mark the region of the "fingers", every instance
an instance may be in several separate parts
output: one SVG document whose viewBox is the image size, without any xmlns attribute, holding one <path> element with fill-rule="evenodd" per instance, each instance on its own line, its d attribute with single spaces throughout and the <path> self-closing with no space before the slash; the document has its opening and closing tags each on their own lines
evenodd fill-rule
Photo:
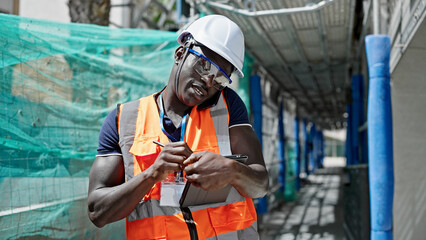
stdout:
<svg viewBox="0 0 426 240">
<path fill-rule="evenodd" d="M 167 171 L 169 174 L 175 172 L 181 171 L 183 169 L 182 165 L 178 163 L 168 162 L 164 162 L 160 165 L 160 169 L 164 170 L 162 171 Z"/>
<path fill-rule="evenodd" d="M 177 155 L 173 153 L 165 151 L 162 151 L 159 155 L 158 157 L 164 161 L 168 162 L 175 163 L 182 165 L 186 158 L 185 156 L 181 155 Z"/>
<path fill-rule="evenodd" d="M 189 174 L 191 175 L 186 175 L 186 179 L 194 186 L 206 190 L 204 185 L 199 181 L 201 180 L 200 177 L 202 177 L 198 174 Z"/>
<path fill-rule="evenodd" d="M 207 191 L 216 190 L 220 189 L 226 186 L 229 183 L 222 181 L 218 181 L 209 177 L 204 177 L 200 174 L 190 174 L 192 175 L 187 175 L 186 178 L 193 186 L 200 188 Z"/>
<path fill-rule="evenodd" d="M 186 166 L 192 164 L 196 162 L 201 158 L 201 154 L 199 153 L 194 153 L 192 154 L 182 163 Z"/>
<path fill-rule="evenodd" d="M 205 151 L 203 152 L 199 152 L 191 154 L 183 163 L 184 167 L 184 171 L 188 174 L 192 174 L 200 170 L 198 167 L 199 164 L 196 162 L 202 162 L 209 159 L 209 152 Z"/>
<path fill-rule="evenodd" d="M 184 167 L 183 162 L 192 154 L 191 150 L 185 142 L 170 142 L 165 144 L 158 156 L 154 164 L 153 168 L 157 172 L 159 172 L 162 177 L 166 177 L 170 173 L 181 171 Z"/>
<path fill-rule="evenodd" d="M 159 157 L 169 162 L 175 162 L 181 164 L 192 154 L 192 152 L 185 142 L 170 142 L 166 144 L 165 144 L 163 148 L 160 153 Z"/>
<path fill-rule="evenodd" d="M 188 172 L 186 176 L 187 180 L 188 180 L 192 182 L 197 182 L 198 179 L 200 175 L 198 174 L 188 174 Z"/>
<path fill-rule="evenodd" d="M 190 149 L 186 143 L 186 142 L 181 141 L 179 142 L 170 142 L 165 145 L 162 151 L 165 151 L 175 155 L 185 156 L 185 159 L 191 155 L 192 154 L 192 150 Z"/>
</svg>

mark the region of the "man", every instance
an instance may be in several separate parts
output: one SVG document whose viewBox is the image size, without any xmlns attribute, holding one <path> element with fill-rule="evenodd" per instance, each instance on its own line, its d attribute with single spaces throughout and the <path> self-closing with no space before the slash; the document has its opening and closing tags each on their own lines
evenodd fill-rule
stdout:
<svg viewBox="0 0 426 240">
<path fill-rule="evenodd" d="M 239 27 L 225 16 L 211 15 L 199 19 L 189 26 L 177 39 L 181 46 L 175 50 L 174 63 L 167 86 L 160 92 L 120 106 L 107 117 L 102 127 L 98 152 L 90 173 L 88 200 L 88 209 L 89 217 L 96 226 L 102 227 L 106 224 L 126 218 L 126 234 L 128 239 L 258 239 L 256 213 L 251 199 L 262 197 L 266 194 L 268 187 L 268 177 L 259 142 L 248 120 L 247 111 L 242 101 L 234 91 L 226 87 L 231 81 L 229 77 L 234 70 L 241 78 L 244 55 L 244 37 Z M 225 202 L 186 207 L 173 207 L 161 205 L 161 182 L 182 170 L 191 184 L 208 191 L 217 190 L 231 184 L 233 188 Z M 243 163 L 223 157 L 232 153 L 248 155 L 247 162 Z M 164 147 L 156 145 L 153 141 L 164 143 Z"/>
</svg>

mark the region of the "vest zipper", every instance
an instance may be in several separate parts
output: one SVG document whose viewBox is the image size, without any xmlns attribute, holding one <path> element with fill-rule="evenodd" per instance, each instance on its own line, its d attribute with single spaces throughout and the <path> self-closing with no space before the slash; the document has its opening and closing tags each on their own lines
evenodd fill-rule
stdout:
<svg viewBox="0 0 426 240">
<path fill-rule="evenodd" d="M 188 228 L 191 240 L 198 240 L 198 238 L 197 229 L 190 210 L 188 207 L 182 207 L 179 209 L 181 209 L 183 216 Z"/>
</svg>

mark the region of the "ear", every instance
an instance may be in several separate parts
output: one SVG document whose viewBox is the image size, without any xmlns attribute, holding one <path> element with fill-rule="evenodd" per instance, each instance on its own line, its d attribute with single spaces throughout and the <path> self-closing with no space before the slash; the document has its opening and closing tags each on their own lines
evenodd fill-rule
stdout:
<svg viewBox="0 0 426 240">
<path fill-rule="evenodd" d="M 175 51 L 174 57 L 175 63 L 175 64 L 179 64 L 180 60 L 184 57 L 185 50 L 183 46 L 179 46 Z"/>
</svg>

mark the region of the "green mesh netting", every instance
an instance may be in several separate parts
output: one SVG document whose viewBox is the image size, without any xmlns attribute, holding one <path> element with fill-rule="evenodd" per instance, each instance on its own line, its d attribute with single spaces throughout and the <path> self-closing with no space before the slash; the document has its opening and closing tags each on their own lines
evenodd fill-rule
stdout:
<svg viewBox="0 0 426 240">
<path fill-rule="evenodd" d="M 0 189 L 1 193 L 0 206 L 0 239 L 84 239 L 88 238 L 107 239 L 123 239 L 125 228 L 121 222 L 110 225 L 100 231 L 89 222 L 86 211 L 86 199 L 88 183 L 88 174 L 96 153 L 99 131 L 105 117 L 118 103 L 134 100 L 159 90 L 167 83 L 173 60 L 173 54 L 177 45 L 177 33 L 150 30 L 132 29 L 115 29 L 83 24 L 68 24 L 23 18 L 11 15 L 0 14 L 0 75 L 1 79 L 0 102 Z"/>
<path fill-rule="evenodd" d="M 99 230 L 89 221 L 86 211 L 86 202 L 88 182 L 88 174 L 96 154 L 99 131 L 105 117 L 117 104 L 133 100 L 160 90 L 164 87 L 168 80 L 173 61 L 173 53 L 178 44 L 176 40 L 178 34 L 170 32 L 136 29 L 115 29 L 93 25 L 60 23 L 0 14 L 0 74 L 1 78 L 0 101 L 0 192 L 0 239 L 124 239 L 125 229 L 123 221 L 111 224 Z M 244 69 L 246 77 L 239 80 L 239 87 L 237 91 L 248 104 L 248 80 L 251 72 L 252 64 L 248 64 Z"/>
</svg>

